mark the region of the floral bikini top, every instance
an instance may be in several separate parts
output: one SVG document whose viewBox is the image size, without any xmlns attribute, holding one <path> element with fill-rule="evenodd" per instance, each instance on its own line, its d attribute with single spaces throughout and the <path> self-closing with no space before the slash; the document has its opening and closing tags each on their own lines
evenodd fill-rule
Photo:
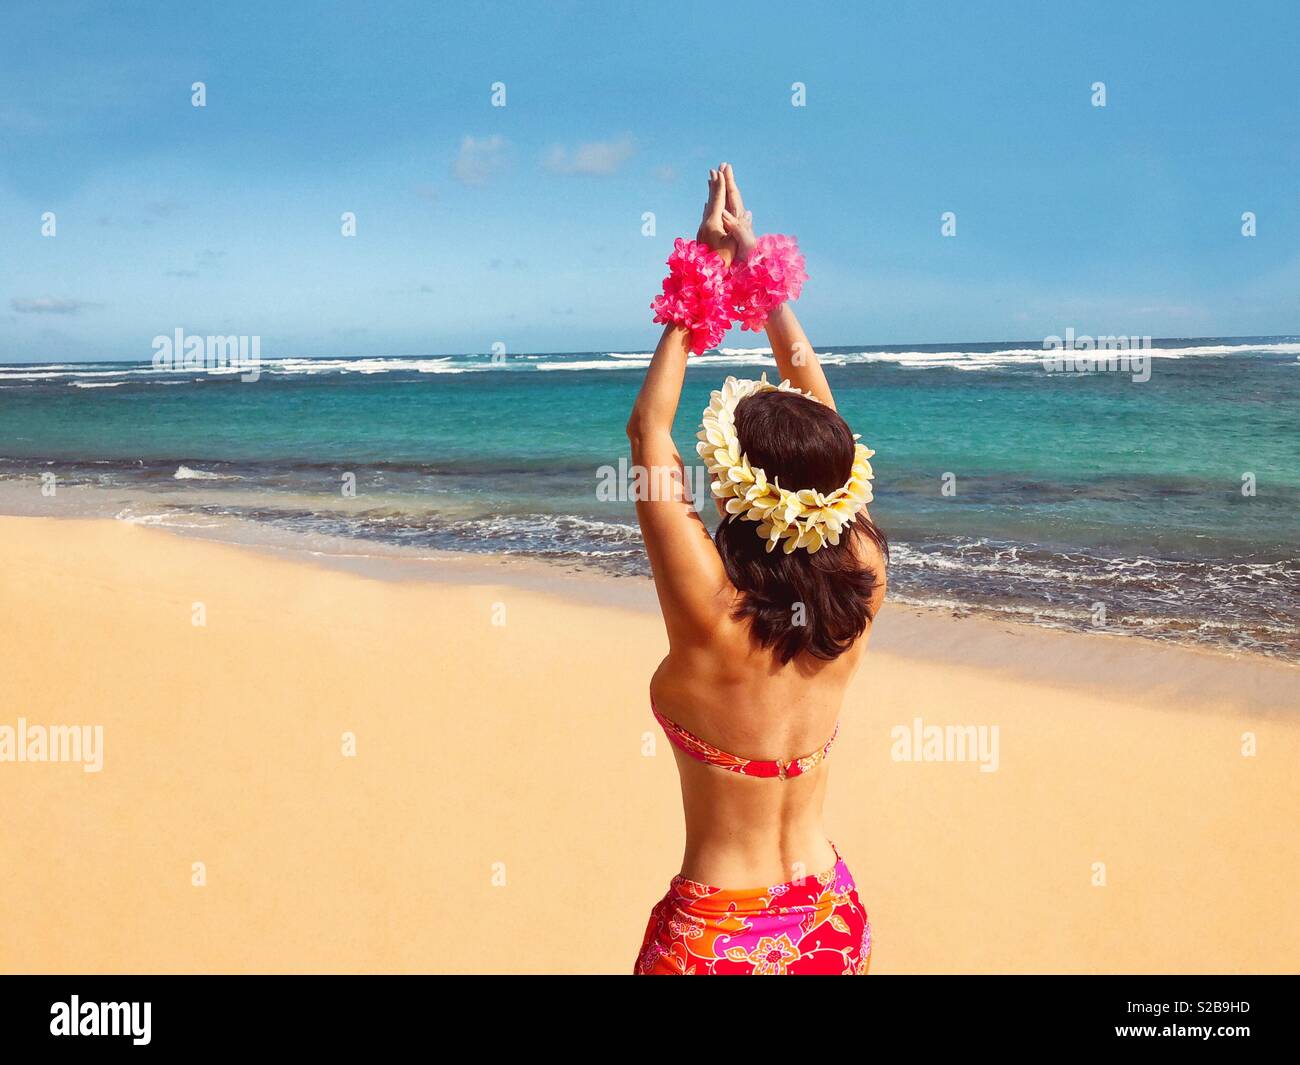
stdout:
<svg viewBox="0 0 1300 1065">
<path fill-rule="evenodd" d="M 819 765 L 830 751 L 838 733 L 838 721 L 830 738 L 822 748 L 810 754 L 790 761 L 749 759 L 725 752 L 701 739 L 661 714 L 651 700 L 652 712 L 672 744 L 695 759 L 716 767 L 753 777 L 788 779 L 804 774 Z"/>
</svg>

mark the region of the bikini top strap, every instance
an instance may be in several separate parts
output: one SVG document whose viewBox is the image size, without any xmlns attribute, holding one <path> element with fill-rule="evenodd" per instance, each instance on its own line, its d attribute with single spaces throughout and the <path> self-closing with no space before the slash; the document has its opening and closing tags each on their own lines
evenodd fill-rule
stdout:
<svg viewBox="0 0 1300 1065">
<path fill-rule="evenodd" d="M 672 743 L 685 753 L 698 760 L 719 768 L 749 776 L 786 779 L 801 775 L 815 768 L 828 754 L 838 734 L 839 726 L 838 720 L 830 738 L 820 749 L 810 754 L 790 761 L 749 759 L 726 752 L 703 740 L 665 716 L 657 709 L 652 698 L 651 705 L 653 714 Z"/>
</svg>

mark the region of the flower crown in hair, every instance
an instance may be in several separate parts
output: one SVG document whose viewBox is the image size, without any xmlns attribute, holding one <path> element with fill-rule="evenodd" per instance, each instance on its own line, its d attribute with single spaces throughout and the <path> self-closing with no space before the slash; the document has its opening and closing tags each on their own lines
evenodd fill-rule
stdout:
<svg viewBox="0 0 1300 1065">
<path fill-rule="evenodd" d="M 785 554 L 804 547 L 811 555 L 827 544 L 838 545 L 841 533 L 873 497 L 871 482 L 874 474 L 869 460 L 876 452 L 856 442 L 852 473 L 844 486 L 826 496 L 812 489 L 792 490 L 782 488 L 775 477 L 769 482 L 763 469 L 751 465 L 739 444 L 735 426 L 735 408 L 740 401 L 759 392 L 776 391 L 791 392 L 817 401 L 815 397 L 783 381 L 777 386 L 767 381 L 765 372 L 758 381 L 727 377 L 721 389 L 713 391 L 698 437 L 697 451 L 711 473 L 713 494 L 724 500 L 727 513 L 758 524 L 757 533 L 765 540 L 768 553 L 782 540 Z"/>
</svg>

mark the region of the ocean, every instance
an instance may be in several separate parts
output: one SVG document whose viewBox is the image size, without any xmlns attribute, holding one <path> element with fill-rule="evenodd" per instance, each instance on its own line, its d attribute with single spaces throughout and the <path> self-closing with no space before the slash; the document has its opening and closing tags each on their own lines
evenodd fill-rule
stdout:
<svg viewBox="0 0 1300 1065">
<path fill-rule="evenodd" d="M 1086 631 L 1121 633 L 1300 660 L 1300 337 L 1154 340 L 1147 381 L 1126 370 L 1047 371 L 1041 341 L 907 346 L 843 346 L 821 352 L 840 410 L 876 453 L 873 516 L 891 541 L 890 599 Z M 599 490 L 628 455 L 623 427 L 649 358 L 648 352 L 593 352 L 507 356 L 265 358 L 254 384 L 232 372 L 158 371 L 148 362 L 1 364 L 0 382 L 0 511 L 110 514 L 123 520 L 192 529 L 265 529 L 353 549 L 423 554 L 446 551 L 520 555 L 627 576 L 649 572 L 630 502 Z M 690 460 L 700 413 L 725 376 L 776 375 L 767 348 L 727 348 L 691 360 L 675 435 Z M 50 473 L 58 479 L 54 497 L 40 491 Z"/>
</svg>

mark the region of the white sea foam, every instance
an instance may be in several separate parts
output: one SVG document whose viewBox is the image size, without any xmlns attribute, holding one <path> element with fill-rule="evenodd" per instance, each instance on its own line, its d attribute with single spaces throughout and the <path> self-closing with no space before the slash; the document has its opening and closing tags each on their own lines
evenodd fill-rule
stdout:
<svg viewBox="0 0 1300 1065">
<path fill-rule="evenodd" d="M 38 369 L 27 367 L 17 370 L 9 370 L 0 366 L 0 381 L 14 381 L 53 380 L 71 377 L 84 378 L 115 377 L 123 377 L 135 375 L 138 371 L 125 369 L 108 371 L 100 370 L 88 370 L 56 369 L 45 367 Z"/>
<path fill-rule="evenodd" d="M 263 359 L 262 368 L 264 373 L 291 375 L 307 374 L 346 373 L 375 374 L 395 372 L 441 373 L 449 370 L 453 361 L 452 355 L 427 359 L 367 357 L 363 358 L 317 358 L 295 357 Z"/>
<path fill-rule="evenodd" d="M 1001 349 L 989 352 L 955 350 L 934 352 L 908 351 L 901 352 L 865 350 L 848 354 L 844 358 L 850 363 L 891 363 L 910 369 L 951 368 L 963 371 L 979 371 L 1038 364 L 1056 350 L 1041 347 Z M 1153 347 L 1140 349 L 1143 356 L 1155 359 L 1179 359 L 1193 357 L 1210 357 L 1249 353 L 1287 354 L 1300 353 L 1300 342 L 1250 345 L 1207 345 L 1172 348 Z M 1101 359 L 1126 353 L 1124 349 L 1100 349 L 1062 353 L 1089 356 Z"/>
<path fill-rule="evenodd" d="M 635 368 L 644 368 L 650 364 L 651 356 L 645 355 L 634 361 L 631 356 L 622 356 L 618 361 L 612 362 L 604 360 L 588 360 L 569 362 L 539 363 L 536 368 L 541 371 L 620 370 Z"/>
<path fill-rule="evenodd" d="M 544 371 L 618 371 L 649 366 L 652 357 L 650 353 L 637 354 L 609 353 L 597 359 L 543 362 L 537 364 L 536 369 Z M 752 366 L 771 367 L 775 365 L 773 358 L 757 350 L 753 351 L 737 350 L 729 354 L 722 352 L 692 356 L 688 364 L 692 369 L 707 366 L 735 367 Z M 833 355 L 822 357 L 824 362 L 839 362 L 843 357 Z"/>
<path fill-rule="evenodd" d="M 115 514 L 115 519 L 136 525 L 181 529 L 207 529 L 219 527 L 224 523 L 215 519 L 171 513 L 141 512 L 132 507 L 128 507 Z"/>
<path fill-rule="evenodd" d="M 224 474 L 208 471 L 193 469 L 184 465 L 180 465 L 173 475 L 173 479 L 182 480 L 242 480 L 237 475 L 229 474 Z"/>
<path fill-rule="evenodd" d="M 433 375 L 493 372 L 548 371 L 612 371 L 644 369 L 650 363 L 651 353 L 608 352 L 591 357 L 521 353 L 497 360 L 485 355 L 421 357 L 317 357 L 288 356 L 262 359 L 260 373 L 283 377 L 357 374 L 366 376 L 393 373 Z M 952 368 L 966 373 L 1036 367 L 1052 350 L 1036 347 L 1007 347 L 991 351 L 950 350 L 932 351 L 891 351 L 869 348 L 848 352 L 820 353 L 819 358 L 827 365 L 888 364 L 911 370 Z M 106 378 L 118 383 L 144 378 L 159 384 L 185 383 L 241 372 L 237 366 L 204 371 L 157 369 L 151 364 L 128 364 L 110 370 L 102 364 L 57 364 L 0 366 L 0 385 L 50 381 L 88 382 Z M 1143 355 L 1152 359 L 1174 359 L 1259 354 L 1300 355 L 1300 343 L 1289 339 L 1285 342 L 1250 344 L 1212 344 L 1143 348 Z M 690 359 L 690 367 L 773 367 L 771 347 L 727 347 Z M 1101 349 L 1085 353 L 1101 359 L 1121 352 Z"/>
</svg>

